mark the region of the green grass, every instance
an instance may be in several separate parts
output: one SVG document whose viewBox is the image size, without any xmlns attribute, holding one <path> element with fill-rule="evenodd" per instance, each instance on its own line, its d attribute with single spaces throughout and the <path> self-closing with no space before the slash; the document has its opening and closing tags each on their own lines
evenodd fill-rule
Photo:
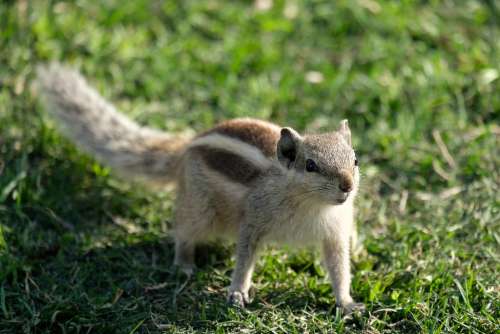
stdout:
<svg viewBox="0 0 500 334">
<path fill-rule="evenodd" d="M 500 331 L 500 200 L 499 191 L 500 179 L 500 8 L 492 1 L 276 1 L 271 10 L 257 11 L 250 1 L 78 1 L 9 1 L 0 3 L 0 333 L 169 333 L 206 332 L 313 333 L 317 332 L 414 333 L 491 333 Z M 59 134 L 31 87 L 36 64 L 55 59 L 79 68 L 103 94 L 138 122 L 171 131 L 206 129 L 220 120 L 243 116 L 263 118 L 304 131 L 331 131 L 340 119 L 349 118 L 363 174 L 357 219 L 363 249 L 353 260 L 353 296 L 367 305 L 367 314 L 348 320 L 336 313 L 329 282 L 314 252 L 270 248 L 258 263 L 254 279 L 257 289 L 256 299 L 244 312 L 226 307 L 225 292 L 234 263 L 231 246 L 208 246 L 200 252 L 198 273 L 189 282 L 172 267 L 173 250 L 170 235 L 173 192 L 152 190 L 127 182 L 79 151 Z M 308 82 L 309 72 L 321 72 L 319 83 Z"/>
</svg>

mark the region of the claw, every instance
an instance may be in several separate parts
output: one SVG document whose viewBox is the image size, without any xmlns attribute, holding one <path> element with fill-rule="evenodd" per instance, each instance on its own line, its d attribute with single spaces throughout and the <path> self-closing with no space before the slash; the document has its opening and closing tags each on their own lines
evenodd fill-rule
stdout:
<svg viewBox="0 0 500 334">
<path fill-rule="evenodd" d="M 248 295 L 240 291 L 233 291 L 229 293 L 228 299 L 228 303 L 234 306 L 241 308 L 245 308 L 245 305 L 249 303 L 249 300 Z"/>
<path fill-rule="evenodd" d="M 339 306 L 342 310 L 345 316 L 349 315 L 353 313 L 361 313 L 365 311 L 365 305 L 362 303 L 351 302 L 340 306 Z"/>
</svg>

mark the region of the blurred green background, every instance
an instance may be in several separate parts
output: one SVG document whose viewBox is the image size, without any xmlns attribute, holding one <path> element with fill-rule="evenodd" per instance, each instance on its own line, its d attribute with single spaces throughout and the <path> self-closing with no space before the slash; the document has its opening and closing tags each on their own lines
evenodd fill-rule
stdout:
<svg viewBox="0 0 500 334">
<path fill-rule="evenodd" d="M 500 7 L 496 1 L 380 1 L 376 0 L 336 1 L 47 1 L 3 1 L 0 5 L 0 333 L 128 333 L 245 332 L 300 333 L 311 332 L 491 333 L 499 330 L 500 156 L 499 144 L 500 94 Z M 362 245 L 353 258 L 353 296 L 367 305 L 366 315 L 344 320 L 336 311 L 329 283 L 314 252 L 269 248 L 258 263 L 254 279 L 257 289 L 256 300 L 243 312 L 225 306 L 225 288 L 229 283 L 232 246 L 209 246 L 200 253 L 198 274 L 188 281 L 172 268 L 171 224 L 173 191 L 148 190 L 141 185 L 128 183 L 81 152 L 61 136 L 39 102 L 32 84 L 36 64 L 57 60 L 81 70 L 93 85 L 123 112 L 140 123 L 169 131 L 204 130 L 221 120 L 244 116 L 258 117 L 308 132 L 331 131 L 342 118 L 349 118 L 363 177 L 356 216 Z"/>
</svg>

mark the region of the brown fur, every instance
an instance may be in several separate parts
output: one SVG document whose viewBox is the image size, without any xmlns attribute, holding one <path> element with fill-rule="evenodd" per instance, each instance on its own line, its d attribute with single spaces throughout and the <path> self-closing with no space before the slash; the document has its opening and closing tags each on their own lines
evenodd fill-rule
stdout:
<svg viewBox="0 0 500 334">
<path fill-rule="evenodd" d="M 246 143 L 254 146 L 260 149 L 266 157 L 274 157 L 276 154 L 277 143 L 280 138 L 280 128 L 271 123 L 259 120 L 246 118 L 241 119 L 236 119 L 223 122 L 211 129 L 201 134 L 200 137 L 216 133 L 228 136 L 232 138 L 238 139 Z"/>
<path fill-rule="evenodd" d="M 208 167 L 227 177 L 232 181 L 247 185 L 250 183 L 263 173 L 263 170 L 257 167 L 250 162 L 246 160 L 242 157 L 220 149 L 216 149 L 206 146 L 195 147 L 194 149 L 202 158 Z"/>
</svg>

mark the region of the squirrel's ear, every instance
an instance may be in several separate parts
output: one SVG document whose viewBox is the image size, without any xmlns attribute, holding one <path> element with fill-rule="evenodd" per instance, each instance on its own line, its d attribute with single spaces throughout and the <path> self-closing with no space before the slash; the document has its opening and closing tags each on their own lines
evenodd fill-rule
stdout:
<svg viewBox="0 0 500 334">
<path fill-rule="evenodd" d="M 348 125 L 348 121 L 349 120 L 345 119 L 341 121 L 340 124 L 338 131 L 343 137 L 349 145 L 352 145 L 351 140 L 351 133 L 350 129 Z"/>
<path fill-rule="evenodd" d="M 295 162 L 299 145 L 302 140 L 301 136 L 294 130 L 291 128 L 287 127 L 281 129 L 281 136 L 278 142 L 277 147 L 277 153 L 278 159 L 285 167 L 290 168 L 291 164 Z"/>
</svg>

